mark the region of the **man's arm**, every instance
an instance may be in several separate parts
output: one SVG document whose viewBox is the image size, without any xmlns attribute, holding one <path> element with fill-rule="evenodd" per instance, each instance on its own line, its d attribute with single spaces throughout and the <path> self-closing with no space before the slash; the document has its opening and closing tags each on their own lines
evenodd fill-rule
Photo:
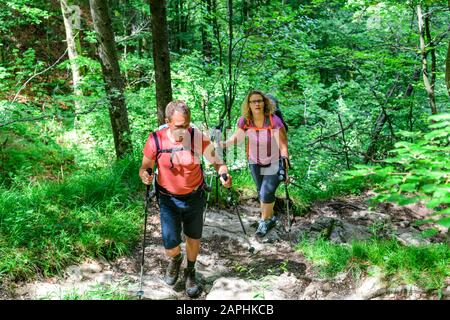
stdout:
<svg viewBox="0 0 450 320">
<path fill-rule="evenodd" d="M 213 165 L 216 171 L 219 175 L 226 174 L 228 178 L 225 182 L 221 176 L 220 180 L 222 181 L 223 186 L 228 187 L 226 188 L 231 187 L 232 180 L 230 175 L 228 173 L 228 168 L 226 164 L 224 163 L 222 159 L 216 155 L 216 151 L 212 143 L 209 143 L 203 152 L 203 155 L 206 159 L 209 162 Z M 203 139 L 207 139 L 207 137 L 203 135 Z"/>
<path fill-rule="evenodd" d="M 226 148 L 230 146 L 230 145 L 237 144 L 241 143 L 245 138 L 245 132 L 243 129 L 239 128 L 238 128 L 228 140 L 220 142 L 220 146 L 223 148 Z"/>
<path fill-rule="evenodd" d="M 228 169 L 225 163 L 216 155 L 216 151 L 212 143 L 210 143 L 205 149 L 203 153 L 203 155 L 206 159 L 209 162 L 213 165 L 218 174 L 227 173 Z"/>
</svg>

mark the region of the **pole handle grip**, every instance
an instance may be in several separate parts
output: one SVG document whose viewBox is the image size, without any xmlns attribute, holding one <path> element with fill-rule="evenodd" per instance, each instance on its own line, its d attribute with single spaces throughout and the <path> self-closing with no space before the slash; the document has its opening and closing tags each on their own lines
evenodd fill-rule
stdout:
<svg viewBox="0 0 450 320">
<path fill-rule="evenodd" d="M 151 192 L 150 187 L 150 185 L 146 185 L 146 201 L 147 205 L 150 197 L 151 199 L 155 193 L 155 192 L 153 189 Z M 145 171 L 151 176 L 153 173 L 153 172 L 152 168 L 147 168 Z M 152 183 L 154 189 L 154 182 L 153 184 Z"/>
</svg>

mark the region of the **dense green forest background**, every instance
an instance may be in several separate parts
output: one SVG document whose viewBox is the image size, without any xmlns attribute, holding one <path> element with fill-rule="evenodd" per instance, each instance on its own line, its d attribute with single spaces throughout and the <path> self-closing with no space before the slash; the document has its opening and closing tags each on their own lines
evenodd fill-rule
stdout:
<svg viewBox="0 0 450 320">
<path fill-rule="evenodd" d="M 371 188 L 377 192 L 378 200 L 406 204 L 421 201 L 434 210 L 441 226 L 449 228 L 450 178 L 449 141 L 450 123 L 450 2 L 442 0 L 375 1 L 371 0 L 165 0 L 171 75 L 158 68 L 158 59 L 164 56 L 162 40 L 164 25 L 151 23 L 161 18 L 161 11 L 151 11 L 149 1 L 139 0 L 86 1 L 82 0 L 0 0 L 0 277 L 4 280 L 28 279 L 38 273 L 50 276 L 86 256 L 114 257 L 129 252 L 140 236 L 143 187 L 137 174 L 144 144 L 150 132 L 162 122 L 158 114 L 168 97 L 186 100 L 193 112 L 193 122 L 215 127 L 223 120 L 226 128 L 235 129 L 242 101 L 250 89 L 258 89 L 276 96 L 288 126 L 289 150 L 293 168 L 290 173 L 297 186 L 290 187 L 299 215 L 315 200 Z M 252 181 L 244 165 L 230 163 L 239 190 L 252 189 Z M 91 11 L 93 5 L 106 5 L 102 13 L 111 19 L 111 28 L 96 28 Z M 101 46 L 112 30 L 114 55 L 109 55 Z M 114 73 L 114 63 L 108 72 L 108 62 L 118 61 L 119 73 Z"/>
</svg>

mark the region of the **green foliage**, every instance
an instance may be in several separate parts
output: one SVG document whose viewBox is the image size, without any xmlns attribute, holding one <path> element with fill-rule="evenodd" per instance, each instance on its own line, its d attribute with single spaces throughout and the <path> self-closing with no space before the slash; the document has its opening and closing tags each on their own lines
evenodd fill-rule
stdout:
<svg viewBox="0 0 450 320">
<path fill-rule="evenodd" d="M 416 202 L 420 200 L 424 201 L 428 207 L 434 209 L 436 214 L 439 218 L 438 223 L 448 228 L 450 224 L 448 204 L 450 203 L 450 148 L 448 144 L 450 133 L 450 114 L 443 114 L 435 116 L 430 116 L 429 133 L 415 132 L 400 132 L 405 139 L 413 138 L 414 142 L 405 140 L 395 144 L 395 148 L 390 152 L 391 156 L 383 161 L 383 165 L 371 166 L 357 166 L 356 170 L 348 171 L 346 179 L 352 179 L 356 177 L 364 177 L 377 180 L 376 191 L 380 194 L 373 199 L 377 201 L 389 201 L 404 205 Z"/>
<path fill-rule="evenodd" d="M 321 238 L 314 240 L 303 238 L 296 248 L 305 255 L 307 259 L 313 262 L 318 269 L 320 274 L 325 277 L 332 277 L 339 273 L 347 270 L 357 274 L 367 271 L 369 266 L 378 266 L 387 277 L 408 284 L 415 284 L 427 290 L 441 290 L 445 285 L 445 280 L 450 274 L 450 248 L 445 244 L 432 244 L 424 246 L 403 246 L 395 240 L 385 240 L 355 241 L 348 245 L 333 244 Z"/>
<path fill-rule="evenodd" d="M 9 28 L 14 27 L 18 25 L 40 24 L 43 20 L 48 19 L 51 15 L 44 7 L 44 1 L 26 0 L 5 0 L 0 3 L 0 33 L 9 32 Z"/>
</svg>

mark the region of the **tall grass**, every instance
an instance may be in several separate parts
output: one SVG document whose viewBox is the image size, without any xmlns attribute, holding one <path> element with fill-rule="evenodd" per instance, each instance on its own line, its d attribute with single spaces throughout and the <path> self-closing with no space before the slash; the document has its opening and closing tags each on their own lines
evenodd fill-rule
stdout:
<svg viewBox="0 0 450 320">
<path fill-rule="evenodd" d="M 48 276 L 59 273 L 69 264 L 78 262 L 85 257 L 97 257 L 102 256 L 109 259 L 129 252 L 139 238 L 142 221 L 140 217 L 142 210 L 142 202 L 138 192 L 141 191 L 139 179 L 137 175 L 138 164 L 128 158 L 110 167 L 88 172 L 83 170 L 77 171 L 60 183 L 56 182 L 42 182 L 26 185 L 17 184 L 9 188 L 0 187 L 0 277 L 8 277 L 12 279 L 27 279 L 39 273 Z"/>
<path fill-rule="evenodd" d="M 18 123 L 10 127 L 0 128 L 0 181 L 3 185 L 8 186 L 14 185 L 16 181 L 29 181 L 31 177 L 39 176 L 44 178 L 57 180 L 59 175 L 66 174 L 75 170 L 75 153 L 71 150 L 55 142 L 50 133 L 43 129 L 44 126 L 32 126 L 25 124 Z"/>
<path fill-rule="evenodd" d="M 325 277 L 331 277 L 342 271 L 350 270 L 359 273 L 366 270 L 369 265 L 379 266 L 385 274 L 407 284 L 415 284 L 427 290 L 441 290 L 445 285 L 446 278 L 450 276 L 450 247 L 445 244 L 432 244 L 420 246 L 405 246 L 394 240 L 382 240 L 376 239 L 365 241 L 354 241 L 350 244 L 334 244 L 321 238 L 314 240 L 302 238 L 296 248 L 318 267 L 319 273 Z"/>
</svg>

